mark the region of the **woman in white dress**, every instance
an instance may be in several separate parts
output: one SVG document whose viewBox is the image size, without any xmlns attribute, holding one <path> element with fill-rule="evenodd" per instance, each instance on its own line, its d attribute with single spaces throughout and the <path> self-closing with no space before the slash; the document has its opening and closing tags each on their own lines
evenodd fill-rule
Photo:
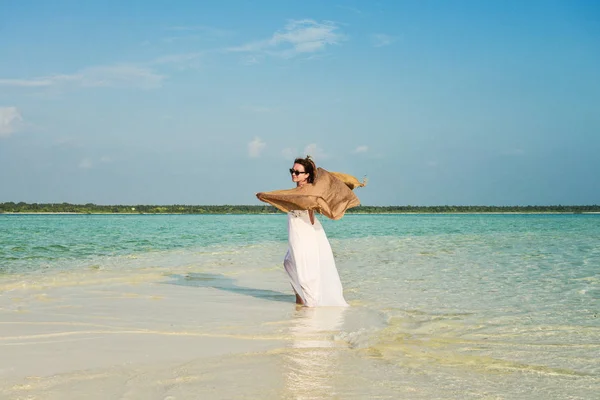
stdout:
<svg viewBox="0 0 600 400">
<path fill-rule="evenodd" d="M 343 296 L 343 291 L 331 248 L 322 226 L 312 211 L 294 211 L 288 212 L 288 236 L 289 248 L 284 260 L 284 266 L 296 296 L 296 303 L 307 307 L 326 306 L 348 306 Z M 296 159 L 293 166 L 290 170 L 292 180 L 298 187 L 308 184 L 313 183 L 316 171 L 316 166 L 310 157 Z"/>
</svg>

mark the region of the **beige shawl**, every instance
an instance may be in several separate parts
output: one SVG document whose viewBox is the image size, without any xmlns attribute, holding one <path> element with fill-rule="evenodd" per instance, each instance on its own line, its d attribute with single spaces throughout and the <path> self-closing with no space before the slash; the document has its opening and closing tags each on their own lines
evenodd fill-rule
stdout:
<svg viewBox="0 0 600 400">
<path fill-rule="evenodd" d="M 331 219 L 336 220 L 340 219 L 349 208 L 356 207 L 361 203 L 352 190 L 357 187 L 365 186 L 365 182 L 361 182 L 353 176 L 346 174 L 335 172 L 329 172 L 319 167 L 316 172 L 314 183 L 291 189 L 257 193 L 256 195 L 259 200 L 270 204 L 284 212 L 288 212 L 294 210 L 314 210 Z"/>
</svg>

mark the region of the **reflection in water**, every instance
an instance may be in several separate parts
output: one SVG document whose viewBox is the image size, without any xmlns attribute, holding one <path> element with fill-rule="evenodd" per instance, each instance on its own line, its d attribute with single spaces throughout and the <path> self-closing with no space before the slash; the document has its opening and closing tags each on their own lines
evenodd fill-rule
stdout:
<svg viewBox="0 0 600 400">
<path fill-rule="evenodd" d="M 298 309 L 294 317 L 289 331 L 292 338 L 291 349 L 284 355 L 284 377 L 286 398 L 302 399 L 319 398 L 330 398 L 335 395 L 333 382 L 336 374 L 339 373 L 338 361 L 341 344 L 335 342 L 334 336 L 343 325 L 346 307 L 333 307 L 309 308 L 303 307 Z"/>
</svg>

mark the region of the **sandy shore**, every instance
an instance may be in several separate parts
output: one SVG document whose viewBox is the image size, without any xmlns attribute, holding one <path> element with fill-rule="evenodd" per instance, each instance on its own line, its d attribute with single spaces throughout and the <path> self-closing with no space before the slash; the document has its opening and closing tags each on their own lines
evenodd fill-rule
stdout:
<svg viewBox="0 0 600 400">
<path fill-rule="evenodd" d="M 195 391 L 210 390 L 209 382 L 215 378 L 208 364 L 255 353 L 263 354 L 283 346 L 285 336 L 272 329 L 261 328 L 264 323 L 268 325 L 289 317 L 296 307 L 290 303 L 283 307 L 281 302 L 237 295 L 210 286 L 212 278 L 206 278 L 200 286 L 179 284 L 185 277 L 177 276 L 172 278 L 150 273 L 125 276 L 87 273 L 57 276 L 45 282 L 18 281 L 4 284 L 0 302 L 0 399 L 78 399 L 83 397 L 95 399 L 128 398 L 169 398 L 169 389 L 177 385 L 180 395 L 193 386 Z M 188 363 L 191 371 L 182 373 L 181 368 Z M 222 383 L 215 386 L 226 390 Z"/>
<path fill-rule="evenodd" d="M 333 334 L 340 325 L 343 309 L 297 309 L 291 295 L 277 290 L 284 281 L 262 282 L 258 290 L 254 284 L 245 287 L 243 278 L 235 280 L 223 275 L 197 274 L 171 274 L 161 270 L 127 273 L 95 271 L 60 273 L 53 276 L 0 281 L 0 399 L 188 399 L 192 398 L 213 399 L 239 398 L 241 387 L 245 398 L 294 398 L 305 389 L 299 382 L 312 381 L 333 364 L 326 359 L 335 355 L 331 349 L 348 347 L 345 343 L 336 341 Z M 288 380 L 299 364 L 316 360 L 302 348 L 326 351 L 317 358 L 322 364 L 308 369 L 309 374 Z M 326 396 L 327 385 L 321 388 L 313 383 L 308 385 L 312 394 Z"/>
</svg>

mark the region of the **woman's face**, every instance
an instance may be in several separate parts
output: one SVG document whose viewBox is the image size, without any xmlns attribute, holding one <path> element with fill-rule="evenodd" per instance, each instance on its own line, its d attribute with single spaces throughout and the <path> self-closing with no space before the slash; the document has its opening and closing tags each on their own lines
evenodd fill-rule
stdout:
<svg viewBox="0 0 600 400">
<path fill-rule="evenodd" d="M 292 181 L 296 183 L 301 185 L 306 183 L 309 176 L 310 175 L 305 172 L 305 168 L 302 164 L 295 163 L 292 168 L 291 173 Z M 299 174 L 295 173 L 299 172 Z"/>
</svg>

